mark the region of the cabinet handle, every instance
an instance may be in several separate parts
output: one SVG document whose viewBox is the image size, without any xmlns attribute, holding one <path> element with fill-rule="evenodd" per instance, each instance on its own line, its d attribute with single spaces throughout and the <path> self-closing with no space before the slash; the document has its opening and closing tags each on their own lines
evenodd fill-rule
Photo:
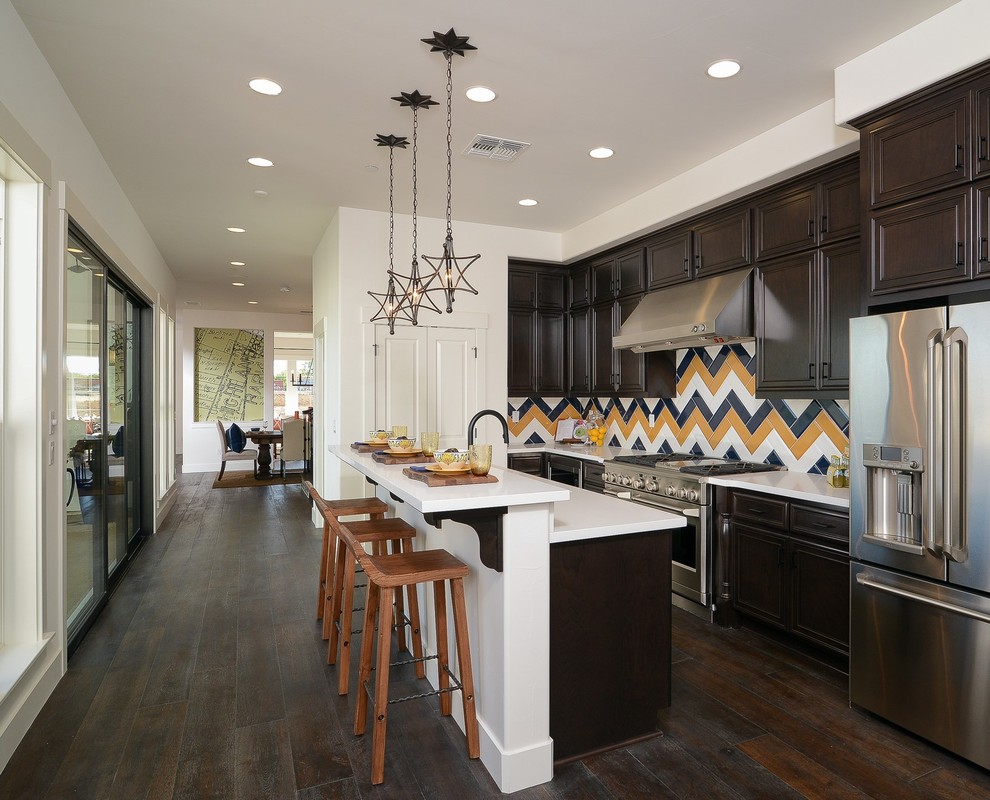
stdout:
<svg viewBox="0 0 990 800">
<path fill-rule="evenodd" d="M 813 363 L 809 363 L 809 379 L 814 379 L 815 375 L 814 372 L 815 364 Z"/>
<path fill-rule="evenodd" d="M 957 257 L 956 266 L 964 266 L 964 242 L 957 242 Z"/>
<path fill-rule="evenodd" d="M 808 220 L 808 236 L 813 239 L 815 236 L 815 224 L 813 219 Z"/>
<path fill-rule="evenodd" d="M 765 513 L 762 509 L 749 507 L 747 510 L 750 513 L 758 515 L 762 515 Z"/>
<path fill-rule="evenodd" d="M 831 377 L 830 374 L 830 367 L 829 362 L 822 362 L 822 375 L 823 379 L 827 379 Z"/>
<path fill-rule="evenodd" d="M 778 566 L 785 566 L 787 562 L 785 549 L 781 546 L 778 551 Z"/>
<path fill-rule="evenodd" d="M 695 265 L 696 271 L 700 271 L 702 267 L 702 262 L 700 254 L 695 254 Z"/>
<path fill-rule="evenodd" d="M 981 237 L 980 242 L 979 263 L 987 262 L 990 258 L 990 252 L 988 252 L 988 237 Z"/>
<path fill-rule="evenodd" d="M 982 161 L 988 160 L 987 147 L 988 140 L 986 136 L 979 136 L 978 159 Z"/>
<path fill-rule="evenodd" d="M 813 522 L 812 524 L 814 527 L 826 530 L 836 527 L 832 524 L 821 522 Z"/>
<path fill-rule="evenodd" d="M 828 219 L 827 215 L 822 215 L 821 218 L 820 225 L 819 229 L 821 234 L 824 234 L 828 232 L 828 228 L 827 223 Z"/>
<path fill-rule="evenodd" d="M 689 258 L 685 256 L 684 262 L 684 266 L 683 270 L 685 273 L 689 273 L 690 262 Z"/>
<path fill-rule="evenodd" d="M 954 167 L 957 171 L 963 168 L 963 146 L 960 144 L 956 144 L 956 161 Z"/>
</svg>

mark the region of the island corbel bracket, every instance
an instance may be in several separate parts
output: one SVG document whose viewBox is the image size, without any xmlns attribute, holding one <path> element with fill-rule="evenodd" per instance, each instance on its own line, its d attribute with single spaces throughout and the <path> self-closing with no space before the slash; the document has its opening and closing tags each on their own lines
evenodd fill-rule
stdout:
<svg viewBox="0 0 990 800">
<path fill-rule="evenodd" d="M 444 519 L 464 524 L 475 530 L 479 540 L 479 553 L 482 564 L 497 572 L 503 572 L 502 529 L 503 515 L 507 513 L 507 506 L 479 509 L 470 509 L 425 513 L 424 518 L 427 523 L 439 529 Z"/>
</svg>

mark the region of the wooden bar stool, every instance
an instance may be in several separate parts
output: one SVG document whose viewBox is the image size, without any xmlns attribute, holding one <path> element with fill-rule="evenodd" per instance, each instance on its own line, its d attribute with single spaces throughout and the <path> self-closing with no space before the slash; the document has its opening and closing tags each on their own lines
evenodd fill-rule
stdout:
<svg viewBox="0 0 990 800">
<path fill-rule="evenodd" d="M 385 743 L 388 704 L 438 694 L 441 715 L 449 716 L 451 712 L 450 692 L 461 690 L 467 747 L 469 758 L 479 758 L 480 750 L 463 583 L 469 567 L 444 550 L 428 550 L 381 556 L 367 556 L 364 566 L 367 580 L 364 631 L 374 631 L 376 616 L 378 621 L 376 637 L 367 634 L 362 638 L 358 689 L 364 689 L 356 704 L 354 732 L 358 736 L 365 732 L 368 702 L 373 704 L 372 784 L 381 784 L 384 778 Z M 438 690 L 408 697 L 388 699 L 388 683 L 390 662 L 392 597 L 397 589 L 411 589 L 415 595 L 415 584 L 433 582 L 437 648 L 438 663 Z M 460 680 L 450 672 L 447 633 L 446 581 L 450 584 L 456 645 Z M 373 637 L 377 640 L 374 689 L 371 685 Z"/>
<path fill-rule="evenodd" d="M 345 696 L 349 690 L 350 645 L 351 635 L 370 629 L 353 630 L 353 617 L 354 607 L 355 573 L 359 564 L 364 570 L 369 555 L 362 545 L 371 544 L 373 552 L 380 556 L 387 556 L 387 546 L 390 542 L 396 555 L 412 555 L 411 542 L 416 538 L 416 530 L 402 519 L 385 519 L 340 523 L 336 543 L 335 568 L 332 587 L 324 615 L 324 623 L 331 622 L 327 659 L 328 664 L 338 664 L 338 693 Z M 391 600 L 395 599 L 397 627 L 399 631 L 399 650 L 406 650 L 405 637 L 400 630 L 406 625 L 410 626 L 416 677 L 425 677 L 419 608 L 414 586 L 407 591 L 408 617 L 405 613 L 400 591 L 391 598 L 389 610 L 391 616 Z M 389 618 L 389 633 L 393 626 Z"/>
<path fill-rule="evenodd" d="M 302 485 L 324 518 L 321 560 L 318 578 L 318 599 L 316 613 L 316 619 L 324 621 L 323 630 L 323 639 L 329 639 L 331 623 L 325 617 L 325 611 L 329 604 L 329 593 L 333 584 L 334 558 L 340 517 L 369 515 L 372 520 L 381 520 L 388 509 L 388 505 L 377 498 L 366 498 L 344 499 L 330 501 L 323 499 L 313 485 L 307 481 L 303 481 Z"/>
</svg>

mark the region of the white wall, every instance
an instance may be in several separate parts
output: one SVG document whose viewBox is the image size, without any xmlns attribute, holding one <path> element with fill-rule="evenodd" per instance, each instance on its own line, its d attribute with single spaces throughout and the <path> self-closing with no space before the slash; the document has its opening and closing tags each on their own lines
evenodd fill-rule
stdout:
<svg viewBox="0 0 990 800">
<path fill-rule="evenodd" d="M 181 432 L 178 449 L 182 454 L 182 473 L 218 471 L 221 454 L 215 421 L 194 422 L 194 357 L 195 329 L 208 327 L 259 330 L 265 331 L 265 410 L 262 419 L 273 422 L 273 368 L 275 331 L 312 331 L 312 319 L 309 315 L 277 314 L 258 312 L 234 312 L 197 309 L 183 309 L 177 314 L 176 347 L 181 366 L 177 373 L 176 390 L 180 400 L 176 403 L 178 419 L 177 426 Z M 226 471 L 252 470 L 252 462 L 231 462 Z M 238 422 L 249 422 L 261 420 L 238 420 Z"/>
<path fill-rule="evenodd" d="M 990 3 L 985 0 L 964 0 L 835 69 L 835 119 L 838 124 L 844 124 L 857 117 L 990 58 Z"/>
<path fill-rule="evenodd" d="M 387 279 L 389 214 L 341 207 L 314 256 L 314 318 L 327 317 L 327 424 L 320 449 L 325 462 L 325 485 L 318 487 L 330 497 L 362 495 L 365 487 L 348 469 L 341 478 L 335 458 L 327 455 L 325 444 L 353 441 L 365 433 L 365 401 L 374 390 L 374 375 L 365 373 L 365 353 L 372 344 L 365 324 L 377 307 L 367 291 L 384 291 Z M 454 313 L 487 314 L 485 396 L 479 405 L 504 412 L 507 406 L 506 380 L 507 362 L 507 262 L 510 257 L 558 262 L 561 258 L 560 238 L 558 234 L 458 222 L 452 227 L 457 255 L 482 254 L 482 258 L 468 269 L 465 275 L 480 294 L 458 293 Z M 395 268 L 398 273 L 408 273 L 411 257 L 411 218 L 405 215 L 396 215 Z M 428 255 L 440 254 L 445 230 L 445 220 L 419 217 L 419 249 Z M 424 311 L 420 324 L 429 325 L 434 313 Z M 430 267 L 421 260 L 421 271 Z"/>
</svg>

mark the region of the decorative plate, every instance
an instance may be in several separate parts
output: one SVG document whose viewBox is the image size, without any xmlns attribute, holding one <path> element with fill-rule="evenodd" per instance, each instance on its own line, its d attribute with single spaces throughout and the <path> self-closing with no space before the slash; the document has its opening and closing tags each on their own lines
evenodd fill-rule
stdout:
<svg viewBox="0 0 990 800">
<path fill-rule="evenodd" d="M 380 452 L 383 452 L 395 456 L 409 456 L 422 454 L 422 449 L 414 449 L 394 450 L 390 448 L 386 448 Z"/>
<path fill-rule="evenodd" d="M 444 467 L 438 464 L 430 464 L 425 466 L 425 469 L 436 474 L 447 475 L 459 475 L 470 471 L 470 464 L 457 465 L 456 467 Z"/>
</svg>

